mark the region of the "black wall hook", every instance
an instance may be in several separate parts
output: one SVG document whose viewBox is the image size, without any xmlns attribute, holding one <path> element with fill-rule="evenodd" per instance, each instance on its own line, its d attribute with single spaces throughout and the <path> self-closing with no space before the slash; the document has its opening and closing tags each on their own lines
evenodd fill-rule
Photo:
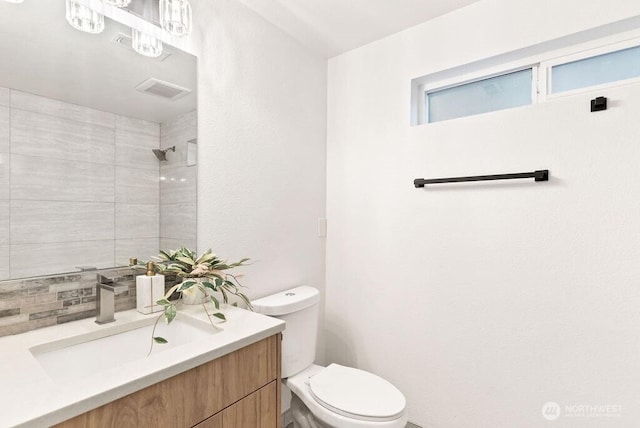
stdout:
<svg viewBox="0 0 640 428">
<path fill-rule="evenodd" d="M 591 100 L 590 104 L 591 106 L 591 112 L 601 111 L 607 109 L 607 98 L 602 96 Z"/>
</svg>

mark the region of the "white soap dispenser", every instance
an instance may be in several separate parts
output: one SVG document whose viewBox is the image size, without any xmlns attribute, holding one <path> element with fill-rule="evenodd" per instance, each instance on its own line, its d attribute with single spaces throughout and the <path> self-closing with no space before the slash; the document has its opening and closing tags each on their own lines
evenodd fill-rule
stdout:
<svg viewBox="0 0 640 428">
<path fill-rule="evenodd" d="M 161 311 L 163 310 L 163 306 L 155 304 L 157 301 L 163 298 L 165 291 L 164 281 L 165 279 L 164 275 L 155 274 L 155 266 L 153 262 L 147 262 L 147 271 L 145 275 L 140 275 L 136 277 L 136 293 L 137 311 L 143 314 L 148 314 Z"/>
</svg>

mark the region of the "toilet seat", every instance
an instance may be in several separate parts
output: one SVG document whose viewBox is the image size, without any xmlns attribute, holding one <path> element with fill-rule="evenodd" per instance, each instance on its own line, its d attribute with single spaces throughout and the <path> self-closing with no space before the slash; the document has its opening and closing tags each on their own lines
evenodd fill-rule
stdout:
<svg viewBox="0 0 640 428">
<path fill-rule="evenodd" d="M 405 398 L 401 392 L 389 382 L 380 377 L 368 372 L 336 364 L 332 364 L 308 379 L 311 394 L 318 403 L 330 410 L 343 416 L 359 420 L 378 422 L 397 420 L 404 411 L 406 404 Z"/>
<path fill-rule="evenodd" d="M 407 413 L 403 405 L 400 415 L 396 419 L 384 421 L 380 419 L 370 418 L 367 420 L 347 412 L 330 409 L 326 403 L 322 404 L 314 395 L 311 391 L 310 383 L 312 378 L 328 368 L 312 364 L 296 375 L 283 379 L 284 385 L 288 387 L 295 396 L 299 398 L 316 420 L 317 426 L 322 427 L 327 426 L 345 428 L 404 428 L 407 423 Z M 402 397 L 402 401 L 405 402 L 404 397 L 400 391 L 398 391 Z"/>
</svg>

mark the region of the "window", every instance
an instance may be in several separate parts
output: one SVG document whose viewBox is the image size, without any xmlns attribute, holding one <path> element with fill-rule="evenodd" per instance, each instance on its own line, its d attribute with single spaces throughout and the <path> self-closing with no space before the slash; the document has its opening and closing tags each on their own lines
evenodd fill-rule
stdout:
<svg viewBox="0 0 640 428">
<path fill-rule="evenodd" d="M 549 93 L 554 94 L 633 78 L 640 77 L 640 46 L 624 49 L 551 66 L 551 87 Z"/>
<path fill-rule="evenodd" d="M 532 84 L 533 72 L 532 68 L 526 69 L 472 82 L 427 92 L 425 97 L 427 117 L 427 122 L 430 123 L 483 113 L 522 106 L 532 104 Z"/>
<path fill-rule="evenodd" d="M 555 49 L 540 52 L 523 49 L 515 59 L 511 53 L 470 64 L 460 66 L 412 79 L 412 96 L 411 125 L 420 125 L 539 103 L 584 92 L 604 89 L 623 84 L 640 84 L 640 30 L 634 30 L 633 39 L 626 33 L 599 39 L 592 39 L 580 44 L 555 45 Z"/>
</svg>

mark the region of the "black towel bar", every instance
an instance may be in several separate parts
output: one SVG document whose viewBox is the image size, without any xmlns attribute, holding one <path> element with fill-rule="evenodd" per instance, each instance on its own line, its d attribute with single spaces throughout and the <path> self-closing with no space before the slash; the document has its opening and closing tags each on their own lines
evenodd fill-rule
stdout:
<svg viewBox="0 0 640 428">
<path fill-rule="evenodd" d="M 549 181 L 549 170 L 535 170 L 537 171 L 522 173 L 502 174 L 477 176 L 457 177 L 448 178 L 426 179 L 420 178 L 414 180 L 414 186 L 417 188 L 422 188 L 427 184 L 432 184 L 453 183 L 464 182 L 483 181 L 500 180 L 519 179 L 534 178 L 536 182 L 541 181 Z"/>
</svg>

